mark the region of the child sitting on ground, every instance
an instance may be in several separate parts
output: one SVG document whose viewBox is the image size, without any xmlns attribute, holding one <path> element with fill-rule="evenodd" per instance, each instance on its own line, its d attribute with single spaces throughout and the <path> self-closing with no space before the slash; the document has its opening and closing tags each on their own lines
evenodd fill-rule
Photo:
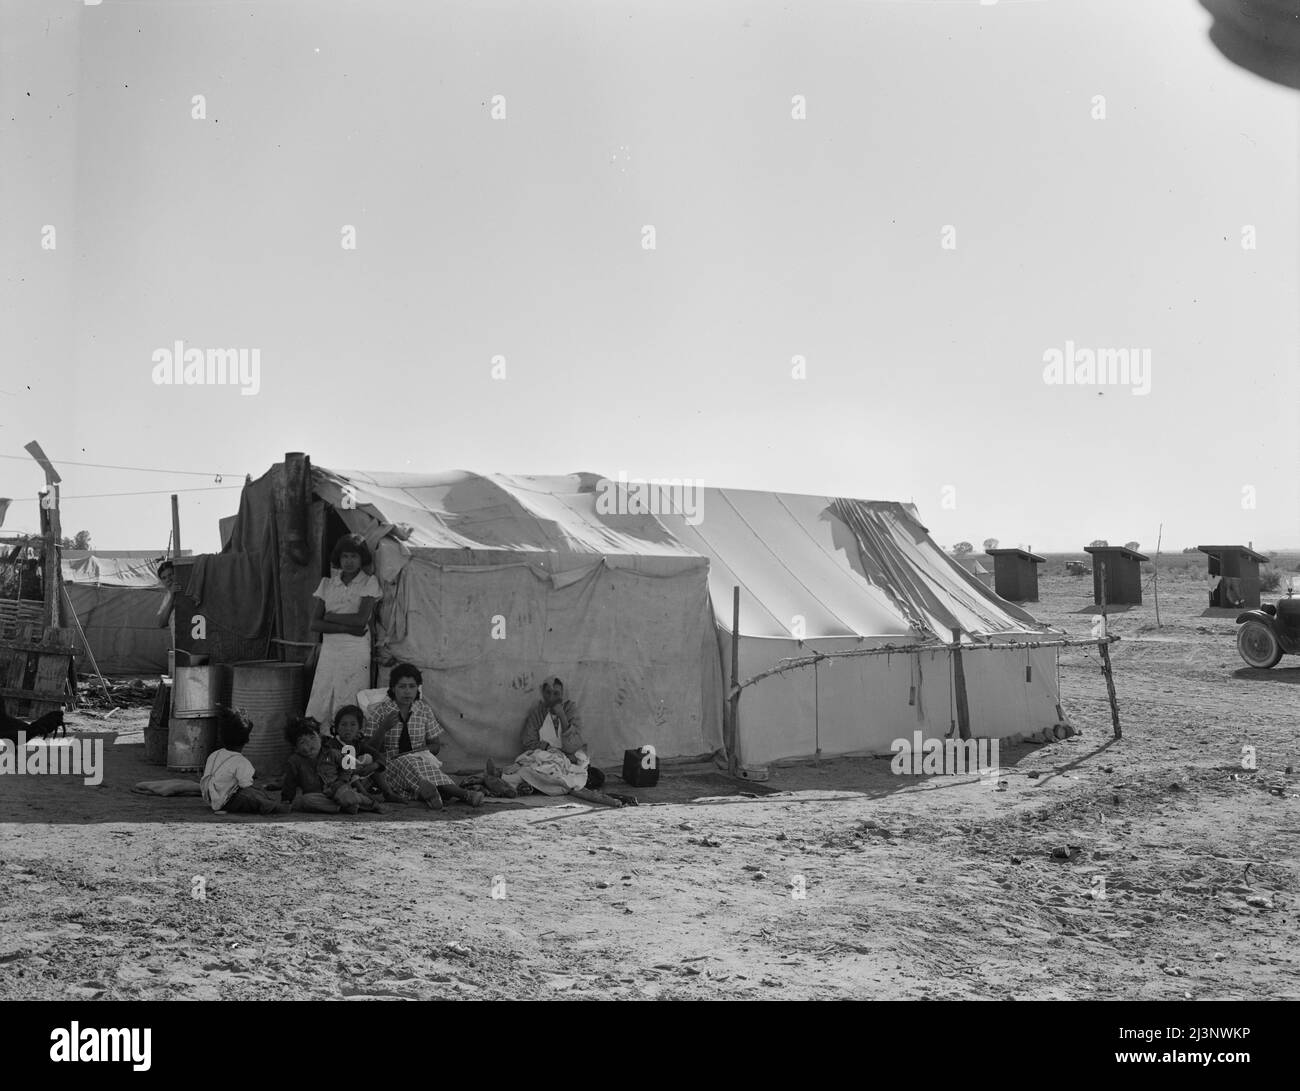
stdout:
<svg viewBox="0 0 1300 1091">
<path fill-rule="evenodd" d="M 277 803 L 271 795 L 254 787 L 254 766 L 241 753 L 251 734 L 252 726 L 242 714 L 221 706 L 217 714 L 221 748 L 209 755 L 200 784 L 201 795 L 214 812 L 267 814 L 289 812 L 289 804 Z"/>
<path fill-rule="evenodd" d="M 378 753 L 362 735 L 364 715 L 358 706 L 348 705 L 339 709 L 335 716 L 332 736 L 323 738 L 317 769 L 326 785 L 325 792 L 349 814 L 362 810 L 383 813 L 383 807 L 371 795 L 372 776 L 384 767 Z"/>
<path fill-rule="evenodd" d="M 286 736 L 293 750 L 286 761 L 281 793 L 283 800 L 292 804 L 292 810 L 316 813 L 339 813 L 341 807 L 326 794 L 326 784 L 318 768 L 321 742 L 318 720 L 303 716 L 291 719 L 286 727 Z"/>
</svg>

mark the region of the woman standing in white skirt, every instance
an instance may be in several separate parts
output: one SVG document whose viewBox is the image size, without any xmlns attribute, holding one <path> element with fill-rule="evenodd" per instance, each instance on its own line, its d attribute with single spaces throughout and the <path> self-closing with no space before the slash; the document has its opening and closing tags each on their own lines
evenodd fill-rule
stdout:
<svg viewBox="0 0 1300 1091">
<path fill-rule="evenodd" d="M 359 535 L 349 534 L 340 539 L 331 554 L 331 577 L 322 580 L 314 593 L 315 601 L 310 629 L 322 634 L 320 654 L 306 715 L 329 724 L 338 708 L 356 703 L 358 692 L 369 688 L 371 651 L 370 624 L 382 592 L 376 577 L 363 571 L 372 563 L 371 551 Z"/>
</svg>

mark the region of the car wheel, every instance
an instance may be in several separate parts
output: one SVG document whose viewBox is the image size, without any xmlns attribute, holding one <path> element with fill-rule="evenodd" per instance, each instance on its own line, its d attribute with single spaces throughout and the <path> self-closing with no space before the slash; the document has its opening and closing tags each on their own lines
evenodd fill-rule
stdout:
<svg viewBox="0 0 1300 1091">
<path fill-rule="evenodd" d="M 1242 659 L 1251 667 L 1266 669 L 1273 667 L 1281 658 L 1283 653 L 1276 635 L 1269 626 L 1257 620 L 1249 620 L 1242 625 L 1237 634 L 1237 649 Z"/>
</svg>

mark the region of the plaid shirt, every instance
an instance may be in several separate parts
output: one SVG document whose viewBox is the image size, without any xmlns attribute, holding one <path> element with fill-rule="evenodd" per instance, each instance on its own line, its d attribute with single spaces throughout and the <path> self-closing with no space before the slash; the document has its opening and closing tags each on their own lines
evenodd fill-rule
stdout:
<svg viewBox="0 0 1300 1091">
<path fill-rule="evenodd" d="M 371 736 L 371 742 L 378 748 L 382 748 L 385 757 L 389 762 L 399 754 L 399 743 L 401 735 L 401 723 L 395 724 L 380 737 L 378 728 L 385 717 L 398 710 L 397 703 L 388 697 L 369 708 L 366 718 L 366 727 Z M 444 729 L 438 722 L 431 706 L 420 698 L 412 703 L 408 728 L 412 752 L 423 751 L 428 741 L 441 735 Z"/>
</svg>

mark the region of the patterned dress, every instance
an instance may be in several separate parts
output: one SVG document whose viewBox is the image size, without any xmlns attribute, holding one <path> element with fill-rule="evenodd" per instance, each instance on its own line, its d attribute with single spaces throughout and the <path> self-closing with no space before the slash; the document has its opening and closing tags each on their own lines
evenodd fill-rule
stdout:
<svg viewBox="0 0 1300 1091">
<path fill-rule="evenodd" d="M 421 699 L 412 703 L 408 729 L 411 750 L 401 751 L 401 723 L 395 724 L 384 734 L 382 741 L 385 764 L 385 778 L 392 793 L 408 800 L 416 799 L 421 779 L 437 786 L 456 786 L 456 782 L 444 772 L 438 759 L 425 748 L 426 742 L 444 733 L 431 707 Z M 398 705 L 389 697 L 370 707 L 366 716 L 366 731 L 372 735 L 388 715 L 398 710 Z"/>
</svg>

